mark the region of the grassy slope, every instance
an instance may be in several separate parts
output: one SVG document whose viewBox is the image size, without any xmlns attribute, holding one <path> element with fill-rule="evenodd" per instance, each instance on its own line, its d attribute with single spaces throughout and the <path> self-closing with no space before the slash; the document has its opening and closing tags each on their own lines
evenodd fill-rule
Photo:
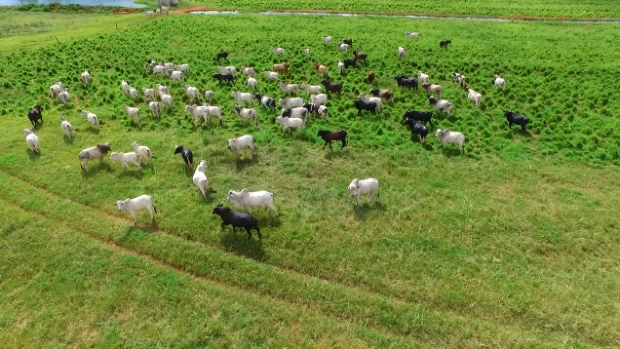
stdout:
<svg viewBox="0 0 620 349">
<path fill-rule="evenodd" d="M 620 18 L 620 8 L 611 5 L 607 0 L 591 0 L 587 1 L 573 0 L 551 0 L 547 1 L 527 0 L 506 1 L 500 0 L 462 0 L 458 1 L 450 0 L 404 0 L 396 1 L 386 0 L 379 3 L 368 0 L 344 0 L 300 3 L 296 1 L 287 0 L 263 1 L 237 0 L 217 0 L 206 2 L 198 0 L 189 2 L 204 3 L 210 8 L 234 9 L 239 10 L 269 10 L 276 9 L 297 10 L 301 9 L 314 10 L 358 11 L 415 13 L 445 15 L 472 15 L 522 17 L 522 16 L 543 17 L 592 18 Z"/>
<path fill-rule="evenodd" d="M 399 347 L 413 342 L 422 347 L 473 347 L 482 344 L 507 347 L 618 346 L 617 287 L 617 220 L 613 213 L 618 204 L 616 170 L 608 168 L 594 169 L 575 163 L 566 165 L 558 155 L 546 160 L 532 160 L 535 150 L 525 154 L 499 146 L 500 155 L 522 157 L 520 162 L 499 161 L 492 151 L 480 161 L 454 156 L 454 151 L 421 151 L 395 123 L 393 135 L 372 135 L 371 129 L 386 128 L 410 105 L 424 106 L 422 97 L 400 94 L 394 113 L 384 121 L 369 116 L 356 121 L 344 102 L 333 100 L 335 120 L 315 123 L 350 126 L 371 137 L 352 136 L 351 147 L 343 152 L 323 152 L 314 140 L 316 125 L 302 136 L 284 137 L 261 110 L 261 130 L 242 125 L 230 114 L 229 88 L 218 88 L 218 103 L 226 109 L 226 125 L 191 131 L 190 121 L 181 114 L 182 102 L 177 99 L 175 115 L 165 115 L 162 128 L 145 119 L 142 131 L 119 119 L 121 103 L 130 103 L 121 96 L 118 80 L 125 77 L 136 87 L 155 83 L 135 68 L 146 56 L 188 62 L 195 68 L 190 78 L 201 87 L 216 87 L 207 76 L 213 69 L 208 60 L 198 60 L 219 48 L 244 46 L 241 38 L 198 49 L 182 49 L 192 38 L 174 34 L 170 46 L 140 46 L 125 60 L 116 51 L 105 54 L 108 43 L 119 42 L 115 36 L 88 40 L 80 45 L 94 45 L 101 57 L 92 63 L 97 91 L 85 92 L 73 79 L 83 68 L 82 62 L 70 62 L 71 72 L 54 67 L 40 70 L 40 78 L 23 90 L 6 89 L 20 102 L 1 106 L 7 115 L 2 123 L 6 136 L 0 142 L 0 186 L 5 200 L 98 239 L 111 242 L 194 274 L 276 299 L 368 329 L 356 331 L 361 344 Z M 221 230 L 210 212 L 230 188 L 275 190 L 282 217 L 278 220 L 257 212 L 265 234 L 264 242 L 246 241 L 244 235 Z M 58 78 L 71 82 L 76 102 L 68 112 L 56 106 L 45 109 L 46 124 L 39 133 L 44 148 L 41 158 L 28 156 L 20 130 L 27 125 L 23 116 L 29 95 L 37 95 L 45 104 L 45 87 Z M 86 175 L 77 170 L 77 152 L 87 145 L 110 140 L 114 151 L 129 151 L 133 139 L 151 146 L 157 157 L 155 165 L 140 172 L 121 173 L 118 164 L 96 166 Z M 132 229 L 126 216 L 118 219 L 110 202 L 145 192 L 153 194 L 160 210 L 157 234 L 144 234 L 150 229 Z M 208 175 L 217 194 L 205 205 L 170 148 L 181 141 L 193 148 L 197 158 L 209 161 Z M 380 204 L 355 208 L 346 202 L 346 184 L 354 177 L 376 176 L 382 183 Z M 260 149 L 257 159 L 233 160 L 222 145 L 227 137 L 244 132 L 255 133 Z M 604 27 L 561 27 L 537 25 L 539 40 L 555 31 L 561 47 L 576 30 L 605 36 Z M 555 80 L 575 67 L 565 60 L 564 66 L 545 60 L 543 52 L 524 62 L 544 67 Z M 76 112 L 84 107 L 95 110 L 106 122 L 99 134 L 91 132 Z M 79 130 L 75 144 L 63 142 L 56 117 L 64 112 Z M 271 57 L 232 50 L 232 63 L 264 66 Z M 251 23 L 267 32 L 278 24 L 252 18 L 230 23 L 251 32 L 257 30 Z M 607 51 L 604 57 L 593 57 L 588 69 L 613 67 L 613 52 Z M 347 36 L 344 26 L 355 32 L 353 21 L 342 19 L 329 29 Z M 189 22 L 199 27 L 205 19 L 172 19 L 172 29 Z M 72 55 L 68 48 L 54 45 L 55 59 Z M 448 30 L 453 25 L 428 21 L 429 30 Z M 516 35 L 520 26 L 506 24 L 495 27 Z M 295 78 L 317 79 L 305 67 Z M 163 23 L 152 23 L 144 30 L 168 30 Z M 489 27 L 471 24 L 472 37 Z M 8 70 L 10 83 L 26 78 Z M 362 72 L 349 74 L 348 81 L 361 81 Z M 301 41 L 302 35 L 291 32 L 285 39 Z M 214 31 L 224 20 L 208 19 Z M 511 77 L 526 86 L 528 75 Z M 69 219 L 68 213 L 80 212 L 81 221 Z M 394 63 L 386 63 L 387 75 L 393 75 Z M 467 48 L 450 51 L 453 60 Z M 527 55 L 541 48 L 534 40 Z M 537 149 L 536 143 L 526 141 L 526 149 Z M 180 98 L 182 89 L 175 87 L 172 93 Z M 374 25 L 399 24 L 382 20 Z M 256 43 L 263 50 L 272 43 Z M 369 42 L 367 52 L 380 43 Z M 500 37 L 491 45 L 504 45 Z M 27 70 L 42 64 L 35 60 Z M 558 96 L 566 92 L 558 84 Z M 466 100 L 456 106 L 467 108 Z M 343 100 L 354 97 L 352 90 Z M 296 70 L 303 62 L 298 56 Z M 466 30 L 456 25 L 454 32 Z M 252 336 L 241 332 L 243 340 Z M 41 171 L 22 171 L 32 167 Z"/>
</svg>

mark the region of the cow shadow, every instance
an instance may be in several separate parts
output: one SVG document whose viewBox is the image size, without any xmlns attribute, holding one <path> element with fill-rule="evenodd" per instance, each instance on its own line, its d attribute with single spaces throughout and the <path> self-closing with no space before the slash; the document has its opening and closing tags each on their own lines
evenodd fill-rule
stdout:
<svg viewBox="0 0 620 349">
<path fill-rule="evenodd" d="M 441 151 L 444 156 L 450 157 L 463 156 L 465 152 L 461 152 L 454 144 L 450 144 L 446 146 L 442 146 L 442 147 Z"/>
<path fill-rule="evenodd" d="M 383 212 L 387 211 L 387 207 L 381 202 L 377 200 L 377 201 L 370 202 L 366 201 L 357 205 L 354 204 L 353 211 L 356 219 L 362 221 L 367 219 L 370 212 L 377 211 Z"/>
<path fill-rule="evenodd" d="M 90 164 L 88 171 L 86 171 L 82 170 L 82 177 L 84 178 L 88 178 L 93 176 L 103 171 L 111 172 L 113 170 L 112 169 L 109 163 L 105 162 L 94 165 L 96 164 Z"/>
<path fill-rule="evenodd" d="M 88 132 L 95 134 L 99 134 L 100 133 L 100 129 L 98 128 L 93 127 L 89 127 L 87 128 Z"/>
<path fill-rule="evenodd" d="M 235 158 L 235 167 L 237 172 L 239 172 L 245 169 L 246 167 L 254 165 L 258 163 L 259 158 L 257 154 L 253 152 L 251 157 L 249 158 L 245 157 L 243 158 L 239 157 Z"/>
<path fill-rule="evenodd" d="M 122 240 L 126 238 L 133 233 L 139 231 L 144 233 L 149 234 L 157 232 L 157 223 L 155 218 L 152 223 L 153 224 L 147 225 L 141 223 L 135 224 L 134 224 L 127 228 L 125 232 L 125 235 L 120 239 Z"/>
<path fill-rule="evenodd" d="M 74 139 L 69 137 L 65 134 L 63 138 L 64 143 L 68 145 L 73 145 L 74 141 Z"/>
<path fill-rule="evenodd" d="M 269 227 L 271 228 L 280 227 L 282 224 L 279 216 L 275 216 L 275 214 L 271 211 L 265 215 L 261 217 L 257 217 L 259 222 L 259 226 L 262 227 Z"/>
<path fill-rule="evenodd" d="M 143 173 L 141 170 L 137 169 L 133 170 L 135 169 L 129 170 L 126 169 L 124 170 L 116 177 L 121 178 L 132 177 L 139 180 L 142 179 L 143 175 Z"/>
<path fill-rule="evenodd" d="M 325 153 L 324 158 L 328 160 L 331 160 L 337 158 L 342 158 L 345 154 L 344 149 L 340 150 L 342 149 L 336 148 L 338 149 L 331 150 Z"/>
<path fill-rule="evenodd" d="M 221 243 L 226 252 L 231 252 L 241 256 L 263 262 L 267 260 L 262 242 L 259 238 L 255 230 L 252 230 L 252 236 L 250 240 L 248 238 L 246 230 L 242 228 L 237 228 L 237 232 L 233 232 L 232 227 L 228 226 L 222 229 L 224 230 L 221 240 Z"/>
<path fill-rule="evenodd" d="M 26 151 L 28 155 L 30 161 L 37 161 L 41 158 L 40 157 L 41 154 L 40 149 L 37 154 L 36 154 L 29 149 L 26 150 Z"/>
</svg>

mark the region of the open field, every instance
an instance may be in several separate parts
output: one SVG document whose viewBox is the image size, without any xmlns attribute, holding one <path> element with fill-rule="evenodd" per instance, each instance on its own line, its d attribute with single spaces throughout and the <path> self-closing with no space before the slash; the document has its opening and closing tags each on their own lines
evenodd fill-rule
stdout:
<svg viewBox="0 0 620 349">
<path fill-rule="evenodd" d="M 604 0 L 591 0 L 587 1 L 573 0 L 550 0 L 546 1 L 528 0 L 505 1 L 499 0 L 470 0 L 466 1 L 438 0 L 434 1 L 426 0 L 403 0 L 397 1 L 385 0 L 380 2 L 367 0 L 314 1 L 301 4 L 296 1 L 288 0 L 262 1 L 240 0 L 231 1 L 227 0 L 216 0 L 206 3 L 209 8 L 242 10 L 324 10 L 354 12 L 409 13 L 441 15 L 478 16 L 496 16 L 520 18 L 527 17 L 576 18 L 620 18 L 620 6 L 615 6 Z M 203 4 L 206 2 L 189 0 L 185 3 Z M 141 4 L 142 0 L 136 1 Z"/>
<path fill-rule="evenodd" d="M 257 16 L 213 17 L 172 16 L 126 30 L 0 57 L 2 137 L 0 141 L 0 209 L 3 214 L 0 244 L 11 252 L 0 257 L 0 340 L 12 347 L 44 346 L 33 341 L 43 337 L 58 347 L 109 347 L 120 343 L 185 347 L 344 347 L 348 348 L 613 347 L 620 345 L 618 234 L 619 177 L 617 163 L 619 92 L 602 83 L 618 72 L 618 54 L 605 43 L 617 38 L 615 27 L 545 24 L 469 23 L 383 19 L 266 18 Z M 345 93 L 328 101 L 332 119 L 313 119 L 300 134 L 284 135 L 273 122 L 276 115 L 258 107 L 259 127 L 241 123 L 232 111 L 231 87 L 217 85 L 210 76 L 215 70 L 214 53 L 229 49 L 231 65 L 255 66 L 259 72 L 282 60 L 271 57 L 269 46 L 286 47 L 292 67 L 287 82 L 320 82 L 310 63 L 316 60 L 329 66 L 331 78 L 344 83 Z M 462 131 L 468 138 L 465 157 L 452 147 L 444 149 L 431 134 L 424 149 L 399 122 L 405 109 L 428 109 L 425 93 L 403 92 L 392 82 L 394 74 L 414 74 L 419 67 L 446 88 L 445 97 L 456 102 L 453 118 L 440 117 L 434 126 Z M 279 219 L 256 210 L 265 239 L 261 240 L 220 228 L 220 219 L 210 213 L 230 188 L 275 191 Z M 213 89 L 226 117 L 224 125 L 193 127 L 193 119 L 183 113 L 185 97 L 181 84 L 150 76 L 143 64 L 149 58 L 192 65 L 186 81 L 202 89 Z M 137 88 L 162 83 L 170 87 L 175 98 L 174 111 L 166 111 L 161 122 L 151 120 L 142 101 L 143 126 L 128 121 L 121 105 L 133 104 L 120 90 L 122 78 Z M 81 173 L 77 156 L 81 148 L 108 141 L 114 151 L 130 151 L 133 139 L 152 148 L 156 159 L 142 171 L 121 171 L 119 163 L 91 163 L 89 173 Z M 336 38 L 352 37 L 369 56 L 369 68 L 358 68 L 338 78 L 335 63 L 344 56 L 305 30 L 313 25 Z M 382 114 L 357 116 L 351 101 L 371 87 L 364 82 L 368 69 L 377 71 L 376 86 L 396 90 L 396 104 Z M 153 195 L 159 212 L 157 226 L 132 226 L 130 216 L 119 214 L 112 202 L 145 193 Z M 174 144 L 185 144 L 194 151 L 195 161 L 206 159 L 211 189 L 217 190 L 205 203 L 173 150 Z M 358 207 L 347 201 L 346 187 L 353 177 L 380 179 L 380 201 Z M 43 105 L 44 125 L 37 133 L 42 143 L 41 157 L 28 152 L 21 131 L 30 124 L 24 114 L 38 101 Z M 320 127 L 350 131 L 350 145 L 342 151 L 323 151 L 315 133 Z M 260 149 L 255 157 L 233 158 L 226 148 L 226 138 L 252 132 Z M 473 88 L 483 93 L 482 110 L 477 110 L 448 76 L 454 70 L 467 75 Z M 531 117 L 530 134 L 508 129 L 500 111 L 507 106 Z M 47 87 L 60 79 L 71 88 L 73 99 L 68 110 L 49 100 Z M 62 113 L 79 129 L 74 143 L 63 138 L 58 118 Z M 91 131 L 79 113 L 83 108 L 97 113 L 104 122 L 99 132 Z M 509 83 L 505 94 L 493 88 L 490 77 L 497 70 Z M 280 98 L 276 85 L 259 76 L 259 89 Z M 94 79 L 91 88 L 80 87 L 79 74 L 88 67 Z M 412 25 L 422 34 L 418 42 L 406 40 L 402 32 Z M 408 47 L 408 58 L 398 63 L 395 47 Z M 71 336 L 54 336 L 54 326 L 72 328 Z M 437 42 L 449 36 L 455 44 L 440 52 Z M 309 46 L 313 59 L 306 59 L 300 51 Z M 292 24 L 285 33 L 279 30 L 283 23 Z M 37 299 L 42 288 L 49 299 Z M 238 80 L 235 89 L 248 91 Z M 234 31 L 235 36 L 214 39 Z"/>
</svg>

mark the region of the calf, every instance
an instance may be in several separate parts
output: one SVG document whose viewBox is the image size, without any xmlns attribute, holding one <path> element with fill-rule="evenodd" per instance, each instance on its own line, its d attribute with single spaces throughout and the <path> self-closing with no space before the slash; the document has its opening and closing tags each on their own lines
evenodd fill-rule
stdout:
<svg viewBox="0 0 620 349">
<path fill-rule="evenodd" d="M 356 198 L 356 202 L 359 206 L 359 196 L 370 195 L 370 201 L 378 198 L 379 181 L 373 178 L 369 178 L 361 180 L 354 178 L 348 187 L 349 195 L 349 199 Z"/>
<path fill-rule="evenodd" d="M 420 144 L 423 145 L 426 137 L 428 133 L 428 128 L 417 121 L 413 119 L 409 119 L 405 120 L 404 125 L 409 125 L 411 130 L 412 134 L 413 135 L 417 134 L 419 136 Z"/>
<path fill-rule="evenodd" d="M 327 144 L 329 144 L 331 150 L 332 148 L 331 141 L 342 141 L 341 151 L 348 143 L 347 137 L 348 133 L 344 130 L 330 131 L 321 129 L 318 131 L 317 136 L 322 138 L 325 142 L 325 143 L 322 149 L 324 149 Z"/>
<path fill-rule="evenodd" d="M 35 107 L 29 111 L 28 112 L 28 117 L 32 124 L 35 129 L 39 124 L 39 119 L 42 123 L 43 122 L 41 110 L 42 110 L 41 105 L 36 104 L 38 105 L 33 106 Z"/>
<path fill-rule="evenodd" d="M 517 114 L 509 110 L 504 110 L 504 115 L 509 123 L 509 127 L 512 127 L 512 124 L 515 124 L 521 126 L 523 132 L 526 132 L 526 126 L 529 122 L 529 119 L 523 115 Z"/>
<path fill-rule="evenodd" d="M 154 222 L 154 213 L 157 213 L 156 209 L 154 205 L 153 198 L 149 195 L 142 195 L 132 199 L 128 198 L 124 200 L 118 200 L 115 205 L 118 209 L 120 211 L 128 212 L 132 216 L 134 220 L 134 224 L 138 223 L 135 213 L 137 211 L 144 210 L 148 210 L 150 214 L 151 218 L 151 222 Z"/>
<path fill-rule="evenodd" d="M 174 154 L 181 154 L 182 157 L 188 169 L 189 168 L 193 168 L 193 155 L 190 149 L 183 145 L 179 146 L 176 146 L 175 149 Z"/>
<path fill-rule="evenodd" d="M 440 42 L 440 48 L 447 48 L 449 43 L 450 44 L 451 44 L 451 40 L 444 40 Z"/>
<path fill-rule="evenodd" d="M 222 222 L 221 227 L 223 228 L 227 225 L 233 225 L 233 232 L 236 232 L 236 227 L 244 228 L 248 234 L 248 240 L 251 239 L 251 229 L 255 229 L 258 233 L 259 239 L 263 239 L 258 224 L 258 220 L 254 217 L 247 213 L 239 212 L 233 210 L 228 207 L 223 207 L 223 204 L 218 204 L 213 210 L 212 214 L 217 214 L 222 218 Z"/>
</svg>

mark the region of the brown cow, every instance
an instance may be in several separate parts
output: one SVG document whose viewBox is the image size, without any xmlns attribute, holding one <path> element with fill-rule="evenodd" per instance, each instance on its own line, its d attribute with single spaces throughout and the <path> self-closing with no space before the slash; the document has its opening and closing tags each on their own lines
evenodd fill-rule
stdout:
<svg viewBox="0 0 620 349">
<path fill-rule="evenodd" d="M 273 71 L 276 72 L 288 72 L 288 68 L 290 67 L 290 63 L 289 62 L 285 62 L 285 63 L 278 64 L 274 64 L 273 67 Z"/>
</svg>

